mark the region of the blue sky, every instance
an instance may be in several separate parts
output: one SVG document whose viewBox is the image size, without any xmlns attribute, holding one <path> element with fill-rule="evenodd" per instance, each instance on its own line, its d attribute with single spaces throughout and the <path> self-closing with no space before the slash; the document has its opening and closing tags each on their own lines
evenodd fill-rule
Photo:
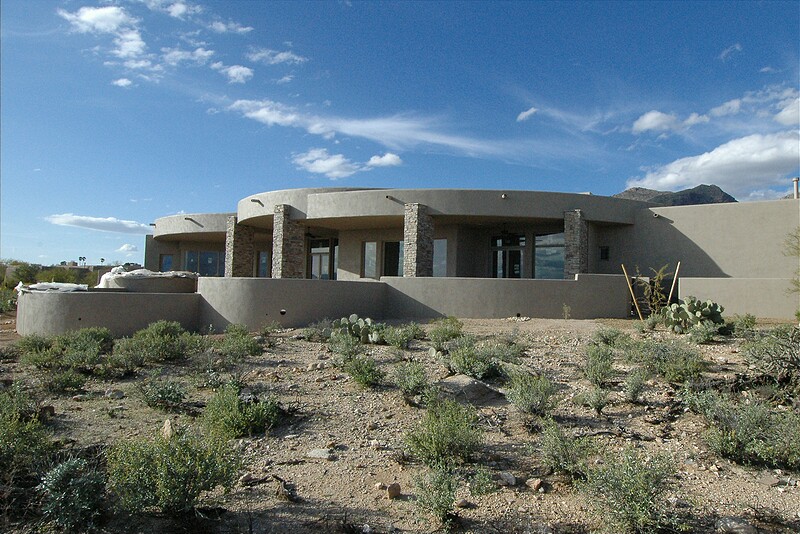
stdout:
<svg viewBox="0 0 800 534">
<path fill-rule="evenodd" d="M 234 211 L 239 198 L 274 189 L 329 186 L 497 188 L 613 194 L 635 185 L 664 190 L 677 190 L 713 182 L 744 202 L 785 196 L 800 168 L 800 8 L 797 2 L 304 2 L 149 0 L 39 1 L 1 0 L 2 73 L 0 257 L 50 264 L 85 256 L 89 263 L 141 261 L 145 234 L 155 218 L 178 213 Z"/>
</svg>

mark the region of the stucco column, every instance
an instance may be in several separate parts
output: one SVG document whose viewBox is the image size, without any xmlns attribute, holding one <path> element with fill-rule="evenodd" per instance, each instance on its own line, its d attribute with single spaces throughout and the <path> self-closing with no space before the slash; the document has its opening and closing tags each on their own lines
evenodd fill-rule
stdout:
<svg viewBox="0 0 800 534">
<path fill-rule="evenodd" d="M 253 276 L 254 249 L 254 228 L 238 224 L 236 216 L 228 216 L 226 222 L 225 261 L 225 277 L 249 277 Z"/>
<path fill-rule="evenodd" d="M 291 206 L 282 204 L 274 206 L 272 278 L 303 278 L 305 262 L 305 240 L 304 227 L 296 222 L 290 219 Z"/>
<path fill-rule="evenodd" d="M 588 272 L 588 228 L 587 223 L 582 214 L 581 210 L 564 211 L 564 222 L 565 244 L 564 279 L 573 279 L 575 274 Z"/>
<path fill-rule="evenodd" d="M 416 203 L 404 204 L 404 244 L 403 277 L 433 277 L 433 247 L 434 243 L 433 234 L 433 221 L 427 210 L 427 206 Z"/>
</svg>

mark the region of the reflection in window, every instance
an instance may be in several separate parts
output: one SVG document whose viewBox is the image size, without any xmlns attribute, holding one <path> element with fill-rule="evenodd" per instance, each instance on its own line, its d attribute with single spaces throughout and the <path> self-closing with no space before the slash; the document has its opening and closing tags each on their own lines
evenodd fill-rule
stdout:
<svg viewBox="0 0 800 534">
<path fill-rule="evenodd" d="M 313 239 L 309 241 L 309 267 L 308 272 L 311 279 L 336 279 L 336 273 L 338 246 L 338 239 Z"/>
<path fill-rule="evenodd" d="M 393 242 L 384 242 L 383 267 L 383 276 L 403 276 L 404 241 L 395 241 Z"/>
<path fill-rule="evenodd" d="M 270 251 L 266 250 L 258 251 L 257 260 L 257 277 L 271 277 L 271 268 Z"/>
<path fill-rule="evenodd" d="M 224 253 L 216 251 L 188 251 L 186 257 L 186 270 L 196 272 L 201 276 L 224 276 Z"/>
<path fill-rule="evenodd" d="M 363 246 L 362 263 L 362 277 L 369 278 L 378 278 L 377 269 L 377 242 L 364 242 Z"/>
<path fill-rule="evenodd" d="M 492 237 L 492 277 L 499 278 L 521 278 L 523 270 L 523 254 L 526 240 L 524 235 L 505 234 L 501 236 Z"/>
<path fill-rule="evenodd" d="M 435 239 L 434 242 L 433 265 L 433 277 L 447 277 L 447 239 Z"/>
<path fill-rule="evenodd" d="M 159 272 L 165 272 L 172 271 L 173 267 L 173 254 L 161 254 L 159 260 Z"/>
<path fill-rule="evenodd" d="M 564 279 L 564 233 L 542 235 L 537 235 L 535 240 L 534 267 L 534 277 L 538 279 Z"/>
</svg>

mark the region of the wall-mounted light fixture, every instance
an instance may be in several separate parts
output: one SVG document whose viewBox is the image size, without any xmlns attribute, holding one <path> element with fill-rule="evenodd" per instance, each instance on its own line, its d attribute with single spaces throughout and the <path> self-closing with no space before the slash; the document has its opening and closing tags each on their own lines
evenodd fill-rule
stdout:
<svg viewBox="0 0 800 534">
<path fill-rule="evenodd" d="M 506 198 L 507 200 L 507 195 L 506 193 L 502 193 L 500 197 L 500 198 L 505 200 Z"/>
</svg>

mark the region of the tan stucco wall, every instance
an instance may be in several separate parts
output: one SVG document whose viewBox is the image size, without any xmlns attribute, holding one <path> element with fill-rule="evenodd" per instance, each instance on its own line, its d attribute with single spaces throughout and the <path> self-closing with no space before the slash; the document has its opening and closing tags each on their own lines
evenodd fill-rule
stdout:
<svg viewBox="0 0 800 534">
<path fill-rule="evenodd" d="M 203 297 L 201 324 L 214 326 L 215 330 L 220 330 L 230 323 L 242 323 L 255 330 L 274 320 L 287 327 L 303 326 L 326 317 L 336 319 L 349 314 L 356 313 L 363 317 L 380 318 L 383 312 L 385 285 L 375 281 L 361 281 L 355 282 L 297 279 L 200 278 L 198 282 L 198 290 Z"/>
<path fill-rule="evenodd" d="M 392 318 L 431 317 L 446 315 L 468 318 L 503 318 L 517 315 L 544 318 L 564 318 L 564 305 L 570 306 L 570 317 L 576 319 L 604 317 L 628 318 L 630 313 L 630 298 L 624 277 L 620 275 L 578 275 L 575 280 L 532 280 L 518 279 L 512 280 L 469 278 L 419 278 L 385 277 L 380 280 L 390 287 L 384 315 Z"/>
<path fill-rule="evenodd" d="M 679 297 L 693 296 L 702 300 L 713 300 L 724 307 L 723 317 L 729 317 L 735 314 L 751 314 L 761 318 L 792 319 L 796 311 L 800 310 L 800 294 L 789 292 L 791 285 L 790 279 L 728 278 L 686 278 L 680 277 L 678 282 L 679 288 Z"/>
<path fill-rule="evenodd" d="M 789 199 L 772 201 L 652 208 L 639 211 L 632 226 L 599 228 L 589 255 L 597 257 L 601 244 L 610 246 L 610 261 L 596 261 L 597 272 L 618 273 L 623 262 L 631 273 L 637 264 L 646 275 L 651 267 L 658 268 L 668 263 L 673 271 L 677 261 L 681 261 L 680 276 L 694 277 L 775 278 L 790 278 L 797 267 L 797 259 L 783 255 L 785 238 L 800 222 L 800 201 Z"/>
<path fill-rule="evenodd" d="M 162 319 L 180 322 L 185 329 L 194 330 L 199 328 L 200 295 L 195 293 L 151 293 L 99 292 L 91 291 L 70 293 L 34 292 L 21 294 L 18 301 L 17 330 L 21 335 L 35 334 L 56 335 L 72 330 L 94 326 L 104 326 L 109 328 L 115 337 L 129 336 L 151 323 Z"/>
<path fill-rule="evenodd" d="M 203 234 L 215 234 L 224 236 L 226 231 L 227 218 L 236 214 L 232 213 L 194 213 L 169 216 L 157 219 L 153 231 L 153 235 L 156 240 L 166 240 L 172 238 L 180 240 L 188 240 L 195 239 L 199 240 L 210 239 Z"/>
</svg>

